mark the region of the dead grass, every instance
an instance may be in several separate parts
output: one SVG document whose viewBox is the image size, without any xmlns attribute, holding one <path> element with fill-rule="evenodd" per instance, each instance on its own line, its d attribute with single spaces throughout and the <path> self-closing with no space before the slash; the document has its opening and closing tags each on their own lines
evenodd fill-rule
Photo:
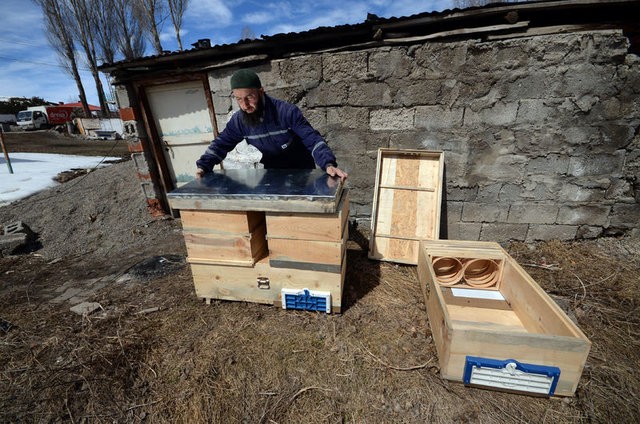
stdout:
<svg viewBox="0 0 640 424">
<path fill-rule="evenodd" d="M 638 389 L 638 264 L 628 256 L 610 255 L 611 242 L 545 243 L 536 246 L 514 245 L 509 249 L 520 264 L 554 264 L 559 269 L 527 268 L 537 281 L 574 315 L 594 345 L 575 397 L 563 400 L 538 398 L 473 389 L 441 379 L 415 267 L 369 261 L 357 244 L 350 244 L 346 294 L 346 311 L 341 315 L 283 311 L 275 307 L 237 302 L 213 302 L 209 307 L 195 297 L 188 267 L 156 279 L 114 284 L 100 292 L 96 299 L 105 311 L 85 318 L 69 313 L 67 307 L 15 296 L 10 304 L 2 302 L 3 318 L 17 326 L 1 336 L 0 357 L 2 363 L 1 416 L 3 421 L 139 422 L 248 422 L 252 423 L 317 422 L 468 422 L 498 423 L 515 422 L 635 422 L 640 412 L 636 396 Z M 157 306 L 158 312 L 138 313 Z"/>
</svg>

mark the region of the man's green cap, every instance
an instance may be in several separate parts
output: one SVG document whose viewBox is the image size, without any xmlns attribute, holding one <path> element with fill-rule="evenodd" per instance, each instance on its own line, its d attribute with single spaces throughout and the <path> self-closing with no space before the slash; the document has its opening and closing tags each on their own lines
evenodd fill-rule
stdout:
<svg viewBox="0 0 640 424">
<path fill-rule="evenodd" d="M 254 71 L 247 69 L 242 69 L 237 71 L 232 75 L 230 83 L 231 89 L 248 88 L 261 88 L 262 86 L 261 82 L 258 76 Z"/>
</svg>

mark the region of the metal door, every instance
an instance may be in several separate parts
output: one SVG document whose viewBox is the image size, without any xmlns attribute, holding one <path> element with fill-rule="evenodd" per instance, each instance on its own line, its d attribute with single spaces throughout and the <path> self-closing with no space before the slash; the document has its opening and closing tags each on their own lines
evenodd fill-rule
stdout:
<svg viewBox="0 0 640 424">
<path fill-rule="evenodd" d="M 214 138 L 214 132 L 202 81 L 191 81 L 187 82 L 148 87 L 146 91 L 149 105 L 168 168 L 174 185 L 178 187 L 194 179 L 196 167 L 195 162 L 204 152 L 207 146 Z"/>
</svg>

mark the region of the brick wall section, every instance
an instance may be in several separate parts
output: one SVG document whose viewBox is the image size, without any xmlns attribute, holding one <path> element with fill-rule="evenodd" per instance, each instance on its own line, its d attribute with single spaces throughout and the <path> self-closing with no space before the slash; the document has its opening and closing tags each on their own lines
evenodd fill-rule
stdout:
<svg viewBox="0 0 640 424">
<path fill-rule="evenodd" d="M 448 238 L 502 241 L 588 238 L 638 231 L 640 219 L 640 58 L 628 53 L 629 41 L 620 31 L 610 30 L 531 37 L 489 42 L 474 41 L 438 42 L 337 53 L 312 54 L 273 61 L 256 67 L 268 93 L 299 105 L 337 154 L 339 165 L 350 173 L 352 218 L 368 222 L 371 213 L 377 149 L 381 147 L 441 150 L 445 152 L 447 206 L 443 211 Z M 221 130 L 236 107 L 229 97 L 229 77 L 237 68 L 212 71 L 209 76 L 218 122 Z"/>
<path fill-rule="evenodd" d="M 151 152 L 145 151 L 142 141 L 147 135 L 143 124 L 135 107 L 135 96 L 133 92 L 124 87 L 116 87 L 116 94 L 119 106 L 119 114 L 123 122 L 123 138 L 128 142 L 128 149 L 131 155 L 136 171 L 136 176 L 140 182 L 142 192 L 145 197 L 148 209 L 151 215 L 156 216 L 160 216 L 165 214 L 161 203 L 162 193 L 153 177 L 156 167 Z"/>
</svg>

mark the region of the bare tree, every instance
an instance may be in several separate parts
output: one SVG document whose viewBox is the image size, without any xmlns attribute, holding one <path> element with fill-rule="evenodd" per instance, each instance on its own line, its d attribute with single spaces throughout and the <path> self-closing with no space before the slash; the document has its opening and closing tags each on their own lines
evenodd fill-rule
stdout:
<svg viewBox="0 0 640 424">
<path fill-rule="evenodd" d="M 95 30 L 95 37 L 99 52 L 100 58 L 103 62 L 114 63 L 117 50 L 117 35 L 118 29 L 115 10 L 115 0 L 94 0 L 93 7 L 93 11 L 95 14 L 96 25 Z"/>
<path fill-rule="evenodd" d="M 137 5 L 141 11 L 140 16 L 142 19 L 146 30 L 149 34 L 155 50 L 157 54 L 161 54 L 163 50 L 160 40 L 159 33 L 164 20 L 165 4 L 162 0 L 137 0 Z"/>
<path fill-rule="evenodd" d="M 99 25 L 95 9 L 91 0 L 67 0 L 69 3 L 74 23 L 74 35 L 76 40 L 82 47 L 84 51 L 86 62 L 94 79 L 100 105 L 103 114 L 108 114 L 109 109 L 98 69 L 97 58 L 97 46 L 95 35 L 96 27 Z"/>
<path fill-rule="evenodd" d="M 83 84 L 79 73 L 73 37 L 70 30 L 72 21 L 71 16 L 71 12 L 65 0 L 33 0 L 43 12 L 47 37 L 50 44 L 58 54 L 60 61 L 69 74 L 73 77 L 77 87 L 80 100 L 83 110 L 85 116 L 90 116 L 90 112 Z"/>
<path fill-rule="evenodd" d="M 131 60 L 144 55 L 145 47 L 144 29 L 141 23 L 140 15 L 141 9 L 135 5 L 138 0 L 111 0 L 114 4 L 114 12 L 116 16 L 116 26 L 117 30 L 116 41 L 118 50 L 125 59 Z"/>
<path fill-rule="evenodd" d="M 182 42 L 180 32 L 182 26 L 183 16 L 187 8 L 188 8 L 189 0 L 167 0 L 171 19 L 173 24 L 180 52 L 183 50 Z"/>
</svg>

